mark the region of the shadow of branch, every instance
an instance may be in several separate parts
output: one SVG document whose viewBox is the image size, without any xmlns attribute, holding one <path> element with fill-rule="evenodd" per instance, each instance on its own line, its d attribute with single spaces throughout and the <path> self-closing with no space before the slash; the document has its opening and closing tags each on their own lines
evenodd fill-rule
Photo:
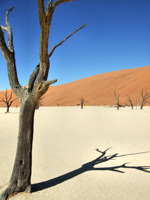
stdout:
<svg viewBox="0 0 150 200">
<path fill-rule="evenodd" d="M 116 158 L 121 157 L 127 156 L 131 156 L 139 154 L 149 153 L 150 151 L 144 152 L 134 153 L 130 154 L 118 155 L 118 153 L 111 155 L 106 155 L 107 151 L 111 148 L 109 148 L 104 151 L 100 151 L 99 149 L 96 149 L 101 155 L 95 159 L 89 162 L 84 164 L 79 168 L 75 170 L 60 176 L 49 180 L 38 183 L 32 185 L 32 192 L 35 192 L 43 190 L 59 184 L 63 182 L 73 178 L 85 172 L 94 170 L 101 171 L 99 170 L 104 171 L 105 170 L 121 173 L 126 173 L 122 170 L 125 169 L 134 169 L 142 171 L 148 173 L 150 173 L 150 166 L 128 166 L 129 163 L 125 163 L 120 165 L 109 167 L 98 167 L 96 168 L 95 166 L 102 163 L 107 162 Z"/>
</svg>

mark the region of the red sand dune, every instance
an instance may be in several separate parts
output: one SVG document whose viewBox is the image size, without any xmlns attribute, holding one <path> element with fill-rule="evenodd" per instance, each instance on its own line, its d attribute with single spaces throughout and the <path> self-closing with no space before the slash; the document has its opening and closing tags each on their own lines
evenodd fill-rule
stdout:
<svg viewBox="0 0 150 200">
<path fill-rule="evenodd" d="M 129 104 L 127 98 L 128 94 L 133 100 L 133 102 L 138 104 L 138 98 L 140 98 L 140 92 L 143 87 L 143 91 L 147 91 L 150 96 L 150 66 L 145 66 L 145 67 L 116 71 L 97 75 L 85 78 L 65 84 L 57 86 L 50 86 L 42 101 L 42 106 L 75 106 L 80 104 L 80 98 L 83 96 L 88 102 L 84 103 L 87 105 L 115 105 L 115 98 L 112 96 L 115 90 L 118 96 L 120 93 L 120 104 L 125 105 Z M 19 105 L 18 101 L 15 101 L 12 106 L 17 106 Z M 0 106 L 4 106 L 4 104 L 0 102 Z M 0 99 L 2 94 L 0 92 Z"/>
</svg>

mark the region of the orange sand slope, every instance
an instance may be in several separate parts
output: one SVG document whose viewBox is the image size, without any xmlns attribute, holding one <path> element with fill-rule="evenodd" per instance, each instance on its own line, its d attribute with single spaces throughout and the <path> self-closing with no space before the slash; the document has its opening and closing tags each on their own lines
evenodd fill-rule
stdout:
<svg viewBox="0 0 150 200">
<path fill-rule="evenodd" d="M 115 105 L 115 100 L 113 96 L 112 96 L 115 89 L 118 96 L 120 93 L 120 105 L 128 105 L 129 103 L 127 99 L 127 94 L 133 99 L 133 103 L 138 105 L 138 98 L 140 98 L 140 92 L 142 88 L 150 94 L 150 66 L 145 66 L 145 67 L 130 69 L 111 72 L 97 75 L 81 79 L 76 81 L 61 85 L 57 86 L 50 86 L 42 101 L 42 106 L 75 106 L 80 104 L 80 99 L 82 96 L 87 100 L 86 105 Z M 19 106 L 18 101 L 15 101 L 12 106 Z M 5 104 L 0 103 L 0 107 L 1 106 Z M 1 92 L 0 95 L 1 97 Z"/>
</svg>

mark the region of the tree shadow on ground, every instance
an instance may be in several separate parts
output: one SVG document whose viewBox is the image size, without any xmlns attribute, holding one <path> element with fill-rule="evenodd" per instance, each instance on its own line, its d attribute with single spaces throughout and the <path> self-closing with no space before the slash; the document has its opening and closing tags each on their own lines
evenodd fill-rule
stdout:
<svg viewBox="0 0 150 200">
<path fill-rule="evenodd" d="M 104 151 L 100 151 L 99 149 L 96 149 L 101 155 L 95 159 L 89 162 L 84 164 L 79 168 L 75 170 L 60 176 L 49 180 L 38 183 L 32 185 L 32 192 L 35 192 L 43 190 L 59 184 L 63 182 L 73 178 L 85 172 L 94 170 L 101 171 L 109 171 L 121 173 L 125 173 L 124 170 L 125 169 L 134 169 L 142 171 L 148 173 L 150 173 L 150 166 L 128 166 L 129 163 L 125 163 L 120 165 L 109 167 L 94 167 L 97 165 L 114 159 L 120 157 L 129 156 L 139 154 L 149 153 L 150 151 L 137 153 L 128 154 L 120 155 L 118 153 L 111 155 L 106 156 L 107 151 L 111 148 L 109 148 Z"/>
</svg>

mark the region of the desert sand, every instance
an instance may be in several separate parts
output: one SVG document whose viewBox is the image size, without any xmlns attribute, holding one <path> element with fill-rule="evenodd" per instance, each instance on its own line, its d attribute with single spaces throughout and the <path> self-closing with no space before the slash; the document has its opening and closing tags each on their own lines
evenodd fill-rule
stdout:
<svg viewBox="0 0 150 200">
<path fill-rule="evenodd" d="M 144 110 L 136 109 L 132 110 L 128 107 L 122 108 L 118 111 L 113 107 L 91 106 L 87 106 L 82 110 L 78 107 L 40 107 L 35 114 L 35 121 L 33 149 L 32 181 L 33 193 L 19 193 L 9 199 L 16 200 L 75 200 L 79 199 L 84 200 L 146 200 L 150 199 L 150 173 L 142 171 L 136 166 L 150 166 L 150 137 L 150 107 L 144 107 Z M 11 108 L 9 114 L 4 114 L 6 108 L 0 108 L 0 193 L 7 185 L 11 175 L 16 149 L 18 124 L 19 108 Z M 108 156 L 117 153 L 120 155 L 125 155 L 94 166 L 97 170 L 83 169 L 83 165 L 92 161 L 99 157 L 101 153 L 95 150 L 98 148 L 101 152 L 105 150 L 111 147 L 107 152 Z M 125 166 L 133 166 L 133 168 L 127 168 L 119 167 L 114 170 L 112 166 L 120 166 L 125 163 L 129 163 Z"/>
<path fill-rule="evenodd" d="M 101 74 L 85 78 L 65 84 L 56 86 L 50 86 L 49 89 L 45 95 L 45 97 L 42 102 L 44 106 L 75 106 L 80 103 L 80 99 L 82 96 L 88 101 L 86 105 L 98 106 L 101 105 L 114 105 L 115 101 L 113 96 L 115 89 L 118 96 L 120 93 L 120 105 L 129 105 L 127 94 L 131 97 L 134 105 L 138 104 L 139 106 L 140 92 L 143 87 L 144 92 L 148 92 L 150 94 L 150 66 L 146 66 L 144 67 L 137 68 L 115 71 Z M 59 79 L 58 82 L 59 84 Z"/>
<path fill-rule="evenodd" d="M 141 99 L 140 94 L 141 89 L 143 88 L 145 94 L 146 90 L 149 95 L 150 93 L 150 66 L 146 66 L 144 67 L 114 71 L 89 77 L 78 80 L 68 83 L 62 85 L 51 85 L 45 95 L 42 101 L 42 106 L 75 106 L 80 104 L 80 99 L 82 96 L 87 100 L 86 105 L 98 106 L 101 105 L 115 105 L 115 99 L 113 96 L 115 89 L 118 96 L 120 93 L 120 105 L 129 105 L 127 94 L 132 99 L 134 106 L 135 104 L 139 105 L 139 99 Z M 11 106 L 19 106 L 19 102 L 15 100 Z M 0 101 L 4 93 L 0 92 Z M 2 107 L 6 104 L 0 102 L 0 107 Z M 11 90 L 8 90 L 9 94 Z M 13 98 L 16 98 L 14 94 Z M 57 83 L 59 84 L 59 79 Z M 148 107 L 150 104 L 147 104 Z"/>
</svg>

